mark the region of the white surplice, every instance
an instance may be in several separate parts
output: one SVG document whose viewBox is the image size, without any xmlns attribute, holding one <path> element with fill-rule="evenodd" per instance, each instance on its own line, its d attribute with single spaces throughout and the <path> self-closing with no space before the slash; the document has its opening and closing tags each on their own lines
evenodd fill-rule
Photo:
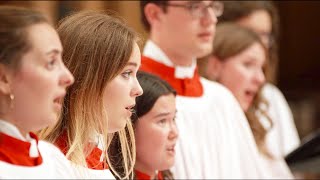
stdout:
<svg viewBox="0 0 320 180">
<path fill-rule="evenodd" d="M 276 178 L 267 166 L 268 164 L 258 151 L 253 135 L 247 120 L 239 104 L 230 91 L 220 84 L 201 78 L 200 80 L 204 90 L 203 95 L 199 97 L 176 96 L 178 113 L 176 121 L 179 132 L 179 136 L 176 149 L 176 159 L 174 167 L 172 169 L 175 178 L 180 179 L 211 179 L 238 178 L 242 179 L 255 178 Z M 167 66 L 175 67 L 175 78 L 192 77 L 195 69 L 195 65 L 188 67 L 181 67 L 173 66 L 170 60 L 158 46 L 149 40 L 144 49 L 143 55 Z M 193 64 L 196 64 L 195 59 Z"/>
</svg>

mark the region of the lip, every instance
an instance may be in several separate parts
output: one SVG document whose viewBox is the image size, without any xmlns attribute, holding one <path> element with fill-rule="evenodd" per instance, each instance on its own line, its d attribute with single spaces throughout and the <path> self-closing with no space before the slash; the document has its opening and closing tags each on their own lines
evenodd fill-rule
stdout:
<svg viewBox="0 0 320 180">
<path fill-rule="evenodd" d="M 66 94 L 65 92 L 61 94 L 55 98 L 54 99 L 53 101 L 54 103 L 55 108 L 60 111 L 61 109 L 63 100 Z"/>
<path fill-rule="evenodd" d="M 171 148 L 173 149 L 166 149 L 167 153 L 174 156 L 175 154 L 175 148 Z"/>
<path fill-rule="evenodd" d="M 131 117 L 133 112 L 134 112 L 134 108 L 135 104 L 131 104 L 133 105 L 130 105 L 124 108 L 128 111 L 127 112 L 129 117 Z"/>
<path fill-rule="evenodd" d="M 213 37 L 213 33 L 209 32 L 202 32 L 204 33 L 199 33 L 198 36 L 199 38 L 206 41 L 210 41 Z"/>
<path fill-rule="evenodd" d="M 174 155 L 175 155 L 175 144 L 176 146 L 175 142 L 173 145 L 167 146 L 166 150 L 169 154 Z"/>
<path fill-rule="evenodd" d="M 245 90 L 245 94 L 250 95 L 248 96 L 253 96 L 253 97 L 257 94 L 257 90 Z"/>
<path fill-rule="evenodd" d="M 246 99 L 247 99 L 247 100 L 251 105 L 251 103 L 256 95 L 257 95 L 257 91 L 246 90 L 244 94 Z"/>
<path fill-rule="evenodd" d="M 126 109 L 133 109 L 135 105 L 136 104 L 134 104 L 127 106 Z"/>
<path fill-rule="evenodd" d="M 131 117 L 132 116 L 132 112 L 129 110 L 127 110 L 128 117 Z"/>
<path fill-rule="evenodd" d="M 55 109 L 57 112 L 61 111 L 62 105 L 58 103 L 55 103 L 54 105 Z"/>
</svg>

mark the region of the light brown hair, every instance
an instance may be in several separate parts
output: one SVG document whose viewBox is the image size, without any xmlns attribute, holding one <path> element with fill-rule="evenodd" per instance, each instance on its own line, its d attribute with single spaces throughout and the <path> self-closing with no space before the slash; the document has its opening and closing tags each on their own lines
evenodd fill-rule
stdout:
<svg viewBox="0 0 320 180">
<path fill-rule="evenodd" d="M 15 73 L 19 71 L 21 60 L 23 55 L 32 49 L 32 44 L 29 39 L 29 28 L 34 25 L 44 23 L 48 23 L 47 19 L 39 12 L 24 8 L 11 6 L 0 6 L 0 65 L 11 70 Z M 1 116 L 7 112 L 12 102 L 11 95 L 5 92 L 1 92 L 0 97 L 0 114 Z"/>
<path fill-rule="evenodd" d="M 220 23 L 217 27 L 215 39 L 213 43 L 213 49 L 212 53 L 208 56 L 198 61 L 199 71 L 201 75 L 209 79 L 206 68 L 208 63 L 209 56 L 215 56 L 218 60 L 223 61 L 240 53 L 255 43 L 259 43 L 263 48 L 264 45 L 260 38 L 257 34 L 250 30 L 234 23 Z M 266 136 L 269 130 L 269 129 L 264 128 L 260 121 L 261 116 L 266 118 L 269 122 L 272 128 L 272 121 L 267 113 L 268 107 L 268 103 L 264 97 L 263 97 L 260 89 L 257 94 L 247 112 L 245 112 L 247 118 L 255 139 L 258 148 L 262 153 L 268 157 L 272 157 L 266 148 L 265 143 Z M 264 73 L 268 67 L 268 63 L 264 68 Z M 265 50 L 266 54 L 268 54 L 266 48 Z M 219 81 L 219 79 L 216 80 Z"/>
<path fill-rule="evenodd" d="M 19 7 L 7 6 L 0 6 L 0 63 L 11 67 L 16 68 L 19 66 L 21 58 L 26 52 L 30 50 L 32 45 L 29 41 L 28 36 L 28 27 L 38 24 L 43 23 L 48 23 L 47 19 L 39 12 L 24 8 Z"/>
<path fill-rule="evenodd" d="M 103 93 L 106 86 L 110 81 L 118 75 L 128 62 L 133 50 L 134 43 L 137 43 L 138 38 L 135 32 L 125 24 L 123 20 L 115 16 L 111 16 L 104 12 L 82 11 L 71 15 L 61 20 L 57 30 L 61 38 L 64 49 L 63 58 L 66 65 L 75 78 L 75 82 L 68 90 L 63 103 L 63 108 L 61 116 L 57 124 L 56 124 L 45 138 L 51 142 L 55 142 L 64 131 L 67 131 L 68 147 L 67 157 L 72 161 L 86 166 L 85 157 L 92 151 L 88 146 L 91 135 L 98 132 L 103 135 L 105 148 L 103 152 L 110 168 L 114 170 L 113 165 L 109 162 L 109 157 L 106 152 L 113 135 L 108 134 L 108 116 L 103 103 Z M 132 172 L 135 159 L 135 144 L 133 130 L 130 119 L 128 118 L 126 127 L 128 133 L 123 129 L 115 133 L 119 134 L 122 151 L 123 160 L 122 164 L 125 170 L 125 175 L 121 177 L 116 173 L 120 178 L 129 178 L 128 175 Z"/>
<path fill-rule="evenodd" d="M 276 79 L 278 63 L 278 50 L 279 28 L 279 17 L 278 10 L 272 1 L 222 1 L 224 4 L 224 10 L 223 14 L 219 18 L 219 23 L 228 22 L 236 22 L 242 18 L 247 17 L 252 13 L 258 10 L 264 10 L 270 15 L 272 23 L 271 36 L 271 44 L 269 48 L 269 65 L 270 67 L 266 73 L 266 77 L 269 82 L 275 83 Z"/>
</svg>

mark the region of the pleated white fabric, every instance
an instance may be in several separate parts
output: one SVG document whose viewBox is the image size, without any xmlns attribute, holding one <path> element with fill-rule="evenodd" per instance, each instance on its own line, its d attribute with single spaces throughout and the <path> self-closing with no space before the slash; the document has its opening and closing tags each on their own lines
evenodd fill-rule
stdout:
<svg viewBox="0 0 320 180">
<path fill-rule="evenodd" d="M 31 143 L 36 140 L 30 138 L 28 139 L 24 138 L 19 131 L 15 126 L 0 119 L 0 124 L 1 126 L 0 131 L 3 133 L 15 138 L 19 139 L 23 141 L 31 142 L 30 155 L 37 153 L 31 151 L 38 151 L 38 148 L 43 161 L 40 165 L 34 166 L 26 166 L 14 165 L 6 162 L 0 161 L 0 178 L 3 179 L 59 179 L 64 178 L 62 179 L 67 179 L 78 178 L 75 174 L 74 169 L 72 168 L 70 163 L 59 149 L 53 145 L 44 141 L 38 141 L 38 145 L 35 143 Z M 38 147 L 31 147 L 36 146 Z"/>
<path fill-rule="evenodd" d="M 78 165 L 74 165 L 73 163 L 73 169 L 77 178 L 82 179 L 105 179 L 114 180 L 115 178 L 109 169 L 99 170 L 92 169 L 86 168 Z"/>
<path fill-rule="evenodd" d="M 204 94 L 200 97 L 191 97 L 177 96 L 177 108 L 178 112 L 176 121 L 179 132 L 179 137 L 176 149 L 176 161 L 172 170 L 176 179 L 226 179 L 234 178 L 247 179 L 276 178 L 267 166 L 268 164 L 258 151 L 255 141 L 247 120 L 237 101 L 230 91 L 221 85 L 203 78 L 201 80 L 204 90 Z M 143 54 L 146 56 L 164 64 L 170 61 L 156 44 L 149 40 L 146 44 Z"/>
<path fill-rule="evenodd" d="M 270 151 L 277 157 L 283 157 L 291 152 L 300 145 L 300 140 L 298 134 L 292 114 L 289 106 L 284 96 L 277 87 L 269 83 L 267 83 L 262 90 L 263 95 L 269 103 L 269 113 L 274 125 L 270 131 L 267 136 L 267 144 Z"/>
</svg>

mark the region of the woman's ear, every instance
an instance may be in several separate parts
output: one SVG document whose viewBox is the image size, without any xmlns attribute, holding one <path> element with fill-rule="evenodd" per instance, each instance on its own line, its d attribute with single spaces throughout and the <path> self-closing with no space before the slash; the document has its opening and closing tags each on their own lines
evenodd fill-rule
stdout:
<svg viewBox="0 0 320 180">
<path fill-rule="evenodd" d="M 214 81 L 218 81 L 221 73 L 222 65 L 222 61 L 218 58 L 215 56 L 210 56 L 208 59 L 207 70 L 207 74 L 209 79 Z"/>
<path fill-rule="evenodd" d="M 144 8 L 144 13 L 146 18 L 150 25 L 150 27 L 155 27 L 157 23 L 159 23 L 161 19 L 160 16 L 162 12 L 163 14 L 163 12 L 162 8 L 157 5 L 153 3 L 148 3 Z"/>
<path fill-rule="evenodd" d="M 12 74 L 5 65 L 1 64 L 0 65 L 0 92 L 5 95 L 9 95 L 11 92 L 11 88 L 10 79 L 12 78 L 10 78 Z"/>
</svg>

